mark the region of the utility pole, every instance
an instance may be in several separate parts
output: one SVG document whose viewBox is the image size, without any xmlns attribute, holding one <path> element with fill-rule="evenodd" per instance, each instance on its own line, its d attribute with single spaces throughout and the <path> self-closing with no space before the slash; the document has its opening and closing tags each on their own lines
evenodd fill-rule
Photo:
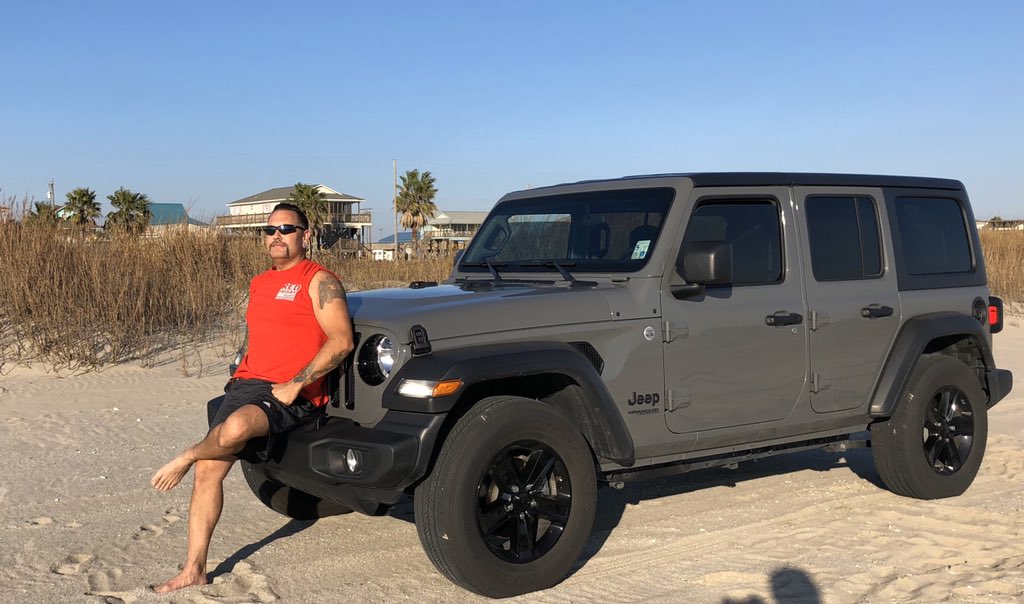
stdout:
<svg viewBox="0 0 1024 604">
<path fill-rule="evenodd" d="M 398 188 L 397 171 L 397 161 L 393 158 L 394 187 L 393 200 L 394 226 L 394 245 L 393 260 L 397 260 L 399 251 L 398 236 L 398 222 L 397 199 Z"/>
</svg>

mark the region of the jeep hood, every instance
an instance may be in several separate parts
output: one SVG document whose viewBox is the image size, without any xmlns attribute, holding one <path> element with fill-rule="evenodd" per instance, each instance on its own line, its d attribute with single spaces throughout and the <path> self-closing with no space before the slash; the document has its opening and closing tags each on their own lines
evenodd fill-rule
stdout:
<svg viewBox="0 0 1024 604">
<path fill-rule="evenodd" d="M 609 303 L 598 288 L 568 288 L 563 284 L 547 285 L 506 283 L 499 286 L 479 289 L 466 289 L 452 285 L 442 285 L 417 289 L 409 288 L 372 290 L 348 294 L 349 310 L 355 325 L 381 327 L 391 330 L 403 341 L 407 341 L 409 329 L 416 324 L 423 325 L 432 341 L 489 332 L 513 331 L 557 325 L 577 324 L 608 320 L 611 314 Z"/>
</svg>

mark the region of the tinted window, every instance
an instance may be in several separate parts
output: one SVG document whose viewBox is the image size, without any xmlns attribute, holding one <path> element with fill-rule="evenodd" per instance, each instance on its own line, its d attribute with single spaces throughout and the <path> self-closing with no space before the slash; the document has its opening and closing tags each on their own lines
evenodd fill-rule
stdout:
<svg viewBox="0 0 1024 604">
<path fill-rule="evenodd" d="M 486 263 L 507 270 L 552 271 L 556 269 L 545 263 L 556 262 L 565 267 L 593 271 L 634 271 L 644 266 L 653 252 L 675 191 L 660 188 L 600 192 L 528 198 L 501 203 L 491 212 L 460 261 L 459 270 L 487 272 Z"/>
<path fill-rule="evenodd" d="M 816 280 L 821 281 L 854 280 L 878 277 L 882 271 L 878 222 L 873 200 L 865 197 L 810 197 L 806 200 L 805 207 L 813 273 Z"/>
<path fill-rule="evenodd" d="M 732 244 L 733 270 L 733 285 L 765 284 L 779 282 L 782 276 L 782 255 L 780 221 L 777 206 L 772 201 L 740 201 L 731 200 L 705 202 L 695 209 L 686 230 L 685 244 L 697 242 L 723 242 Z"/>
<path fill-rule="evenodd" d="M 965 219 L 959 203 L 954 199 L 931 198 L 904 198 L 896 198 L 895 206 L 904 255 L 905 269 L 909 275 L 921 275 L 971 272 L 973 266 Z"/>
</svg>

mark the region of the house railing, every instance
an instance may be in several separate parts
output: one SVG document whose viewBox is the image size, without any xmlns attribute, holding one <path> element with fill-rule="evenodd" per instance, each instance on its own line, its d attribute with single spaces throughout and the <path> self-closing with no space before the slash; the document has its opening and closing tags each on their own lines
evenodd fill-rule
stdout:
<svg viewBox="0 0 1024 604">
<path fill-rule="evenodd" d="M 471 238 L 476 232 L 476 230 L 456 230 L 439 228 L 425 233 L 425 237 L 432 239 L 439 239 L 459 237 Z"/>
<path fill-rule="evenodd" d="M 243 227 L 250 226 L 255 227 L 266 225 L 270 217 L 270 213 L 257 213 L 255 214 L 225 215 L 217 216 L 214 224 L 219 227 Z M 370 213 L 344 213 L 342 214 L 329 214 L 327 222 L 344 224 L 349 223 L 362 223 L 367 224 L 372 222 Z"/>
</svg>

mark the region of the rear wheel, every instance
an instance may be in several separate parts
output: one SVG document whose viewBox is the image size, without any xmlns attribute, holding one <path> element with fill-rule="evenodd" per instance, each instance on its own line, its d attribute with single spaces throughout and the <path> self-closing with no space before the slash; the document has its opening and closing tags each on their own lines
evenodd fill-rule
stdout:
<svg viewBox="0 0 1024 604">
<path fill-rule="evenodd" d="M 445 576 L 466 589 L 490 597 L 508 597 L 550 587 L 561 581 L 579 558 L 592 528 L 596 507 L 596 471 L 589 445 L 578 431 L 558 412 L 539 401 L 515 397 L 495 397 L 482 400 L 458 421 L 445 442 L 430 477 L 416 489 L 414 501 L 417 530 L 428 557 Z"/>
<path fill-rule="evenodd" d="M 971 484 L 981 465 L 987 438 L 986 397 L 974 372 L 964 364 L 949 357 L 924 357 L 918 364 L 892 417 L 871 427 L 873 456 L 881 478 L 888 488 L 897 494 L 923 499 L 945 498 L 962 494 Z"/>
<path fill-rule="evenodd" d="M 312 520 L 352 512 L 351 508 L 335 502 L 321 499 L 307 493 L 268 478 L 261 466 L 244 460 L 240 462 L 243 475 L 249 487 L 261 502 L 271 509 L 283 515 L 300 520 Z"/>
</svg>

